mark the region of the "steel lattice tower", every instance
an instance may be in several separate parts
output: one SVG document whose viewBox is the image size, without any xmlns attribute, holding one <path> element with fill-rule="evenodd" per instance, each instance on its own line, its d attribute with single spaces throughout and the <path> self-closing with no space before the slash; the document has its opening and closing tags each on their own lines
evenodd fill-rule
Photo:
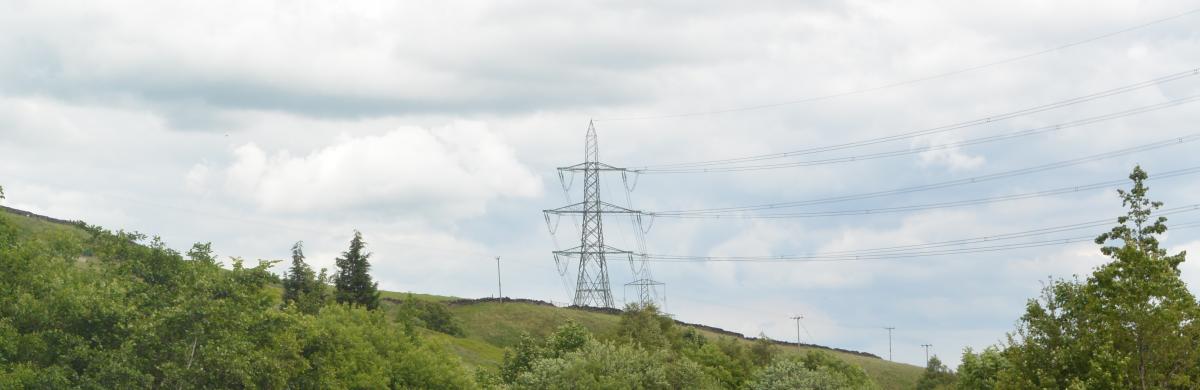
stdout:
<svg viewBox="0 0 1200 390">
<path fill-rule="evenodd" d="M 543 212 L 548 215 L 578 214 L 582 216 L 580 243 L 578 247 L 554 252 L 556 259 L 560 256 L 577 256 L 579 260 L 575 294 L 572 304 L 577 306 L 614 307 L 613 299 L 608 275 L 607 256 L 612 255 L 626 256 L 632 262 L 633 255 L 630 251 L 613 248 L 604 244 L 603 222 L 602 215 L 611 213 L 640 214 L 640 212 L 611 204 L 600 200 L 600 173 L 606 171 L 614 171 L 625 172 L 627 169 L 615 167 L 599 162 L 598 141 L 593 122 L 589 122 L 585 145 L 585 162 L 575 165 L 559 168 L 559 172 L 583 172 L 584 196 L 581 202 Z"/>
</svg>

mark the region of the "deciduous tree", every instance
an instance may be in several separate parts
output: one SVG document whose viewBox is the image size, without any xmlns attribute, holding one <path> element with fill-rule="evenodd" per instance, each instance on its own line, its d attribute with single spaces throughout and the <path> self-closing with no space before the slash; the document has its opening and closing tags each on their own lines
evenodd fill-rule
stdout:
<svg viewBox="0 0 1200 390">
<path fill-rule="evenodd" d="M 1138 166 L 1131 174 L 1132 189 L 1118 191 L 1128 214 L 1118 218 L 1116 226 L 1096 239 L 1103 253 L 1113 259 L 1096 269 L 1086 280 L 1056 280 L 1046 286 L 1040 299 L 1030 301 L 1015 333 L 1009 336 L 1009 345 L 1003 354 L 1009 364 L 998 376 L 998 382 L 1013 388 L 1195 388 L 1200 384 L 1200 307 L 1180 278 L 1179 266 L 1185 259 L 1184 251 L 1170 256 L 1159 244 L 1157 236 L 1167 232 L 1166 217 L 1153 215 L 1162 204 L 1147 198 L 1146 173 Z"/>
</svg>

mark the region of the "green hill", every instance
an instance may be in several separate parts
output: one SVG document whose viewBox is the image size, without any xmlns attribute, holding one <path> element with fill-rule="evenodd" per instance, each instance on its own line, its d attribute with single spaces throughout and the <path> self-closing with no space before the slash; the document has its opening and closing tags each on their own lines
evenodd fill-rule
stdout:
<svg viewBox="0 0 1200 390">
<path fill-rule="evenodd" d="M 485 299 L 471 300 L 442 296 L 414 294 L 416 299 L 446 303 L 461 322 L 465 331 L 465 337 L 456 337 L 432 331 L 427 332 L 430 337 L 446 344 L 468 364 L 475 366 L 496 367 L 502 360 L 505 348 L 515 345 L 523 333 L 539 338 L 547 336 L 558 326 L 570 320 L 582 325 L 597 335 L 612 335 L 619 320 L 619 315 L 594 310 L 569 307 L 556 307 L 547 303 L 527 300 L 507 300 Z M 788 355 L 805 353 L 814 350 L 824 350 L 852 364 L 862 367 L 873 380 L 885 389 L 909 389 L 914 387 L 924 368 L 906 364 L 890 362 L 868 354 L 844 351 L 818 346 L 797 346 L 793 343 L 777 342 L 781 352 Z M 737 334 L 709 327 L 684 324 L 695 328 L 710 339 L 734 338 L 748 345 L 754 340 Z M 393 292 L 384 292 L 385 309 L 394 310 L 397 303 L 406 294 Z"/>
<path fill-rule="evenodd" d="M 613 338 L 620 318 L 620 311 L 579 308 L 560 308 L 541 301 L 525 300 L 466 299 L 413 293 L 382 292 L 383 307 L 393 319 L 405 300 L 410 298 L 416 301 L 446 305 L 463 330 L 461 337 L 424 329 L 419 330 L 427 339 L 434 340 L 459 356 L 466 365 L 478 368 L 495 369 L 503 360 L 506 348 L 516 345 L 524 333 L 540 339 L 550 334 L 559 326 L 572 321 L 585 327 L 599 338 Z M 919 367 L 885 361 L 872 355 L 817 346 L 777 343 L 782 354 L 798 354 L 813 350 L 824 350 L 849 363 L 863 368 L 871 379 L 885 389 L 912 389 L 923 370 Z M 88 233 L 71 222 L 4 207 L 2 210 L 17 227 L 19 235 L 36 236 L 53 232 L 86 237 Z M 754 341 L 739 334 L 701 325 L 678 323 L 682 326 L 693 328 L 711 340 L 730 339 L 748 346 Z"/>
</svg>

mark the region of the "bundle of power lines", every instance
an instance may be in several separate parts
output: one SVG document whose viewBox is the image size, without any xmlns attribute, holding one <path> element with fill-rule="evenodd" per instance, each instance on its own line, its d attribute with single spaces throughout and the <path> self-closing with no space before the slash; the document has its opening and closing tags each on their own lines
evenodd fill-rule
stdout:
<svg viewBox="0 0 1200 390">
<path fill-rule="evenodd" d="M 790 262 L 883 260 L 933 256 L 971 254 L 1093 241 L 1095 235 L 1080 231 L 1102 229 L 1114 223 L 1112 219 L 1096 220 L 983 236 L 906 245 L 771 256 L 714 256 L 647 253 L 644 234 L 655 219 L 791 219 L 898 213 L 971 206 L 1123 187 L 1129 180 L 1118 179 L 1062 186 L 1036 191 L 958 200 L 883 207 L 800 211 L 796 208 L 886 197 L 964 186 L 1067 168 L 1093 162 L 1184 145 L 1200 140 L 1200 131 L 1177 135 L 1130 147 L 1006 171 L 934 183 L 853 194 L 770 203 L 707 208 L 632 212 L 627 214 L 635 233 L 639 253 L 629 253 L 643 262 Z M 632 208 L 629 193 L 640 175 L 658 175 L 751 172 L 858 162 L 916 155 L 933 151 L 942 151 L 1042 135 L 1168 109 L 1196 102 L 1200 95 L 1192 95 L 1059 123 L 958 141 L 874 152 L 821 158 L 799 158 L 820 154 L 925 137 L 1061 109 L 1141 90 L 1198 78 L 1200 68 L 1193 68 L 1072 98 L 941 126 L 899 132 L 885 136 L 794 150 L 738 157 L 647 165 L 620 169 L 625 186 L 627 205 Z M 867 88 L 783 102 L 706 111 L 603 119 L 597 122 L 671 118 L 762 109 L 829 99 L 881 90 L 944 77 L 1017 61 L 1114 36 L 1198 13 L 1196 9 L 1116 31 L 1036 52 L 940 74 Z M 1156 173 L 1149 179 L 1157 181 L 1200 175 L 1200 165 Z M 1157 216 L 1178 215 L 1200 211 L 1200 204 L 1191 204 L 1158 211 Z M 1198 221 L 1171 224 L 1172 230 L 1200 227 Z M 547 216 L 547 225 L 558 225 Z M 561 177 L 566 190 L 569 186 L 566 178 Z M 1055 234 L 1071 234 L 1055 238 L 1047 237 Z"/>
</svg>

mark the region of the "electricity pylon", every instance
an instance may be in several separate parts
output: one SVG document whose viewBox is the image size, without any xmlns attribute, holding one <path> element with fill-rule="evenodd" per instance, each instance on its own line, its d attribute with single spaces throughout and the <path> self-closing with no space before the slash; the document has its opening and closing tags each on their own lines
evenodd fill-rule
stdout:
<svg viewBox="0 0 1200 390">
<path fill-rule="evenodd" d="M 593 122 L 589 122 L 585 145 L 585 159 L 583 163 L 558 168 L 560 175 L 564 172 L 583 172 L 584 196 L 581 202 L 554 209 L 544 210 L 549 223 L 549 215 L 578 214 L 582 216 L 580 243 L 577 247 L 553 252 L 557 261 L 560 256 L 578 256 L 578 271 L 575 295 L 572 304 L 576 306 L 614 307 L 608 274 L 607 257 L 611 255 L 625 256 L 632 264 L 633 252 L 615 248 L 605 245 L 602 218 L 603 214 L 616 214 L 641 215 L 641 211 L 633 210 L 602 201 L 600 197 L 600 172 L 629 172 L 624 168 L 615 167 L 599 162 L 597 138 Z"/>
</svg>

